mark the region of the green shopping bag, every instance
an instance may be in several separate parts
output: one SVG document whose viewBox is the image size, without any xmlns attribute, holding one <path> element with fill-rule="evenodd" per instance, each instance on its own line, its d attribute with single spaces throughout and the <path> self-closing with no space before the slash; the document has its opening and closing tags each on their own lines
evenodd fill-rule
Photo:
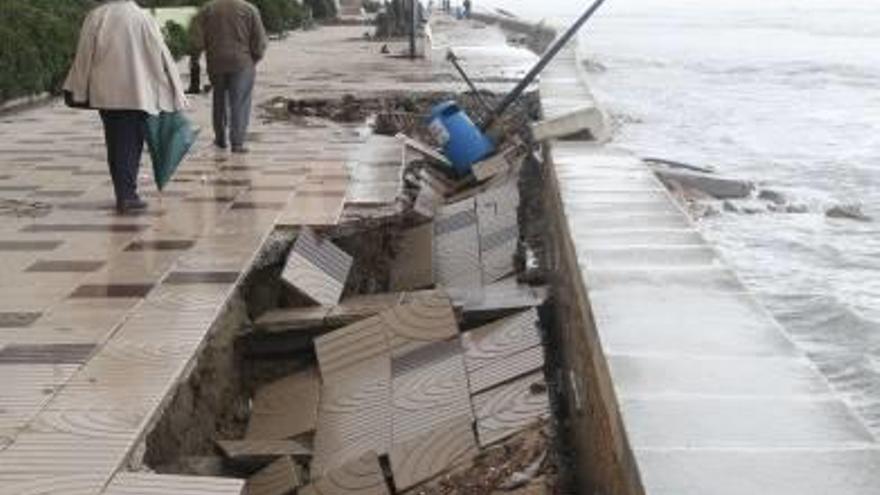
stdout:
<svg viewBox="0 0 880 495">
<path fill-rule="evenodd" d="M 146 139 L 153 166 L 154 176 L 157 188 L 161 191 L 171 178 L 181 162 L 196 140 L 198 132 L 182 112 L 162 112 L 158 115 L 148 115 L 146 125 Z"/>
</svg>

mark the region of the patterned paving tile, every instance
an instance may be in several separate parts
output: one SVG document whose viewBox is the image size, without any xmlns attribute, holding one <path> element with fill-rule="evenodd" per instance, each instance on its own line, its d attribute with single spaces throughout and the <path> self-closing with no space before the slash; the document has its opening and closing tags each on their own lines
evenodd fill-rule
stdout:
<svg viewBox="0 0 880 495">
<path fill-rule="evenodd" d="M 146 296 L 152 289 L 154 285 L 148 284 L 109 284 L 105 285 L 82 285 L 76 288 L 70 296 L 72 298 L 141 298 Z"/>
<path fill-rule="evenodd" d="M 395 444 L 405 442 L 430 432 L 432 428 L 454 418 L 471 418 L 472 414 L 467 384 L 467 378 L 461 346 L 458 339 L 427 344 L 392 360 L 392 396 L 393 402 L 392 439 Z"/>
<path fill-rule="evenodd" d="M 26 269 L 27 272 L 64 272 L 85 273 L 97 270 L 103 266 L 104 262 L 100 261 L 82 260 L 39 260 Z"/>
<path fill-rule="evenodd" d="M 43 233 L 136 233 L 146 230 L 149 226 L 141 224 L 33 224 L 21 229 L 22 232 Z"/>
<path fill-rule="evenodd" d="M 515 434 L 542 418 L 550 417 L 550 407 L 546 384 L 542 370 L 473 396 L 474 411 L 477 418 L 477 428 L 480 444 L 484 447 Z"/>
<path fill-rule="evenodd" d="M 255 474 L 250 477 L 247 482 L 247 495 L 286 495 L 292 492 L 305 483 L 300 473 L 299 468 L 290 457 L 281 457 Z"/>
<path fill-rule="evenodd" d="M 191 240 L 168 239 L 164 240 L 152 240 L 146 241 L 142 240 L 133 242 L 124 249 L 127 251 L 178 251 L 187 250 L 193 247 L 196 242 Z"/>
<path fill-rule="evenodd" d="M 395 487 L 400 491 L 404 491 L 439 475 L 454 466 L 467 463 L 479 453 L 473 430 L 473 419 L 469 416 L 451 419 L 428 429 L 426 432 L 407 441 L 397 442 L 393 445 L 389 455 Z"/>
<path fill-rule="evenodd" d="M 544 364 L 544 351 L 543 346 L 539 345 L 520 352 L 498 359 L 478 368 L 468 370 L 468 379 L 471 393 L 475 394 L 514 379 L 528 373 L 542 368 Z"/>
<path fill-rule="evenodd" d="M 0 349 L 0 365 L 7 364 L 68 364 L 83 363 L 94 352 L 96 344 L 45 344 L 41 345 L 23 344 L 11 344 Z"/>
<path fill-rule="evenodd" d="M 300 495 L 389 495 L 389 490 L 384 478 L 383 471 L 376 453 L 366 453 L 359 458 L 349 462 L 342 466 L 327 472 L 319 479 L 312 484 L 297 491 Z"/>
<path fill-rule="evenodd" d="M 461 339 L 465 352 L 465 358 L 468 370 L 473 371 L 492 364 L 509 356 L 540 345 L 542 341 L 537 312 L 533 309 L 507 317 L 474 330 L 462 334 Z"/>
<path fill-rule="evenodd" d="M 282 273 L 282 278 L 286 283 L 295 288 L 304 295 L 321 304 L 329 306 L 334 305 L 339 302 L 347 277 L 353 263 L 353 258 L 329 241 L 321 239 L 310 229 L 304 228 L 298 236 Z"/>
<path fill-rule="evenodd" d="M 163 495 L 167 494 L 190 495 L 242 495 L 246 493 L 244 481 L 231 478 L 226 478 L 199 476 L 190 476 L 121 472 L 116 475 L 103 493 L 103 495 Z M 257 495 L 252 491 L 250 495 Z"/>
<path fill-rule="evenodd" d="M 102 475 L 91 473 L 57 474 L 28 474 L 22 473 L 8 474 L 0 474 L 0 495 L 98 495 L 106 480 Z"/>
<path fill-rule="evenodd" d="M 62 245 L 64 241 L 47 240 L 43 241 L 21 240 L 0 240 L 0 251 L 22 251 L 26 252 L 35 251 L 51 251 L 56 249 Z"/>
<path fill-rule="evenodd" d="M 42 316 L 42 313 L 38 312 L 0 312 L 0 328 L 6 328 L 25 327 L 29 326 Z"/>
<path fill-rule="evenodd" d="M 163 281 L 164 284 L 178 285 L 210 283 L 219 284 L 231 284 L 237 282 L 240 276 L 240 272 L 224 271 L 198 272 L 179 271 L 170 273 Z"/>
<path fill-rule="evenodd" d="M 254 398 L 246 435 L 246 439 L 275 440 L 290 438 L 316 429 L 320 383 L 316 370 L 310 369 L 283 378 L 260 388 Z"/>
<path fill-rule="evenodd" d="M 0 477 L 7 474 L 50 475 L 72 475 L 86 473 L 92 473 L 109 478 L 117 462 L 127 453 L 129 441 L 111 438 L 93 438 L 61 433 L 38 433 L 25 432 L 20 434 L 12 445 L 0 453 Z"/>
</svg>

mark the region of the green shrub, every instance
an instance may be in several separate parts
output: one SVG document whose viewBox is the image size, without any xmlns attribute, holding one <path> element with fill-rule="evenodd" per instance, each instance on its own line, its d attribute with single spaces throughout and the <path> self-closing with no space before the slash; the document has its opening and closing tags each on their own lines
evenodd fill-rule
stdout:
<svg viewBox="0 0 880 495">
<path fill-rule="evenodd" d="M 250 0 L 260 11 L 264 26 L 269 33 L 276 34 L 282 33 L 286 31 L 302 27 L 307 17 L 304 7 L 294 0 Z"/>
<path fill-rule="evenodd" d="M 337 15 L 335 2 L 332 0 L 305 0 L 305 6 L 311 10 L 313 18 L 318 20 L 323 19 L 328 19 L 333 18 Z"/>
<path fill-rule="evenodd" d="M 173 21 L 168 21 L 162 29 L 163 34 L 166 44 L 175 60 L 180 60 L 183 56 L 187 55 L 191 52 L 190 48 L 189 35 L 188 31 L 185 27 L 178 23 Z"/>
<path fill-rule="evenodd" d="M 0 102 L 47 91 L 57 91 L 65 76 L 77 46 L 79 29 L 84 16 L 92 6 L 91 0 L 0 0 L 0 58 Z"/>
</svg>

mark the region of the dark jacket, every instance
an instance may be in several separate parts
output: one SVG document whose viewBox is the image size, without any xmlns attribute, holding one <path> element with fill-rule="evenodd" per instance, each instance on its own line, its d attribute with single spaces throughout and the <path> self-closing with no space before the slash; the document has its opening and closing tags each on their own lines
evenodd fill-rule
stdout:
<svg viewBox="0 0 880 495">
<path fill-rule="evenodd" d="M 237 72 L 252 67 L 264 57 L 268 40 L 258 8 L 243 0 L 213 0 L 201 8 L 193 22 L 196 49 L 203 49 L 206 54 L 208 74 L 223 74 Z"/>
</svg>

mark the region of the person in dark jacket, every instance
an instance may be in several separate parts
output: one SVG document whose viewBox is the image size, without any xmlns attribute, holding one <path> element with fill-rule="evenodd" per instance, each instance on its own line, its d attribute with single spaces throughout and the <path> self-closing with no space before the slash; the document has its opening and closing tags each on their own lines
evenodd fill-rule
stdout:
<svg viewBox="0 0 880 495">
<path fill-rule="evenodd" d="M 213 88 L 213 125 L 215 133 L 215 145 L 225 149 L 227 145 L 227 133 L 234 153 L 247 153 L 244 143 L 249 122 L 257 64 L 264 56 L 268 41 L 258 8 L 244 0 L 213 0 L 202 7 L 194 21 L 201 36 L 199 47 L 204 49 L 207 61 L 207 72 Z"/>
</svg>

